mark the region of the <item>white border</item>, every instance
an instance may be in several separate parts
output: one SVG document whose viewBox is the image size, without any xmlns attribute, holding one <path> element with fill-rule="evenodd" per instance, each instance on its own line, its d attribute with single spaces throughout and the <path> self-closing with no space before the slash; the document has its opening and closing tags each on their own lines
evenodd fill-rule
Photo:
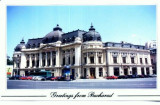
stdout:
<svg viewBox="0 0 160 105">
<path fill-rule="evenodd" d="M 157 45 L 160 45 L 159 41 L 158 37 L 159 38 L 158 34 L 160 34 L 158 30 L 159 28 L 160 20 L 159 22 L 160 8 L 159 0 L 100 0 L 73 0 L 1 0 L 0 3 L 0 43 L 1 41 L 0 47 L 1 51 L 0 52 L 0 59 L 1 57 L 0 63 L 1 61 L 0 68 L 1 72 L 0 79 L 0 96 L 9 95 L 47 95 L 47 97 L 46 98 L 42 97 L 41 98 L 33 97 L 25 97 L 27 98 L 21 97 L 22 98 L 18 97 L 13 98 L 13 97 L 8 98 L 4 97 L 0 97 L 0 100 L 52 100 L 56 101 L 54 100 L 60 101 L 58 100 L 64 101 L 69 99 L 61 98 L 52 98 L 49 96 L 51 92 L 55 91 L 60 93 L 62 92 L 66 92 L 66 89 L 34 89 L 31 90 L 27 89 L 19 89 L 21 90 L 15 89 L 7 90 L 6 77 L 6 51 L 6 40 L 7 36 L 6 21 L 7 17 L 6 16 L 6 9 L 7 5 L 55 5 L 156 5 L 157 7 Z M 148 100 L 152 101 L 155 100 L 159 100 L 160 102 L 160 98 L 158 97 L 117 97 L 117 95 L 130 95 L 128 94 L 135 95 L 160 95 L 159 77 L 157 77 L 157 89 L 94 89 L 69 89 L 68 88 L 67 93 L 72 94 L 74 94 L 80 91 L 81 92 L 85 94 L 86 94 L 91 91 L 99 92 L 99 93 L 103 91 L 105 93 L 115 93 L 115 95 L 111 98 L 79 98 L 75 100 L 90 100 L 94 101 L 99 100 L 107 101 L 114 100 L 114 101 L 119 100 L 133 100 L 131 101 L 138 100 Z M 159 76 L 159 69 L 158 65 L 160 65 L 160 63 L 157 59 L 157 71 Z M 159 47 L 157 50 L 157 58 L 159 58 Z M 71 99 L 70 101 L 75 101 Z"/>
</svg>

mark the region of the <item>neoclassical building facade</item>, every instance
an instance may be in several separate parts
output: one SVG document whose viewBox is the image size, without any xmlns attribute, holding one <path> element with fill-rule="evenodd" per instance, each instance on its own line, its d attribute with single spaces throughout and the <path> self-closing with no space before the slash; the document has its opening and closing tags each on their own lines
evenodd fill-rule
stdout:
<svg viewBox="0 0 160 105">
<path fill-rule="evenodd" d="M 14 65 L 14 69 L 13 74 L 24 75 L 29 75 L 33 72 L 38 72 L 42 70 L 51 71 L 52 75 L 54 76 L 71 75 L 77 78 L 102 78 L 106 76 L 111 76 L 116 75 L 114 76 L 125 75 L 149 75 L 153 74 L 150 55 L 150 51 L 143 46 L 139 45 L 135 45 L 128 43 L 123 42 L 119 43 L 109 42 L 103 43 L 101 39 L 101 35 L 96 31 L 92 24 L 88 31 L 80 30 L 79 29 L 71 32 L 65 33 L 61 29 L 58 24 L 53 30 L 42 38 L 31 39 L 30 38 L 26 44 L 23 39 L 16 47 L 13 55 Z"/>
</svg>

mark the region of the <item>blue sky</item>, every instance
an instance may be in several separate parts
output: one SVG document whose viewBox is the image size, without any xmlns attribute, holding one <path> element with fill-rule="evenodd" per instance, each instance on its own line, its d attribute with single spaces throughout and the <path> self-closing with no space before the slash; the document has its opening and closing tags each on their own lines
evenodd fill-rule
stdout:
<svg viewBox="0 0 160 105">
<path fill-rule="evenodd" d="M 89 27 L 90 29 L 91 22 L 95 28 L 100 34 L 103 42 L 116 42 L 125 41 L 130 43 L 144 45 L 148 41 L 152 40 L 156 40 L 156 5 L 130 5 L 126 6 L 120 5 L 120 6 L 117 5 L 113 6 L 8 6 L 7 9 L 7 55 L 12 57 L 14 49 L 24 37 L 25 43 L 30 39 L 35 38 L 39 38 L 44 37 L 47 33 L 51 32 L 54 27 L 55 27 L 58 23 L 64 32 L 69 32 L 78 29 L 88 31 Z"/>
</svg>

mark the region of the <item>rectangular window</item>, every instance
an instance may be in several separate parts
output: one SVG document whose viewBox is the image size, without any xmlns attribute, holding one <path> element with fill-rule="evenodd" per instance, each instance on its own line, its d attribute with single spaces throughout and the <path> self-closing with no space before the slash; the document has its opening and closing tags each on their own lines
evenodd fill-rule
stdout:
<svg viewBox="0 0 160 105">
<path fill-rule="evenodd" d="M 134 57 L 131 57 L 131 63 L 136 63 L 134 61 Z"/>
<path fill-rule="evenodd" d="M 103 63 L 101 61 L 101 57 L 98 57 L 98 58 L 99 63 Z"/>
<path fill-rule="evenodd" d="M 70 65 L 70 57 L 68 57 L 68 62 Z"/>
<path fill-rule="evenodd" d="M 29 66 L 29 60 L 27 60 L 27 69 Z"/>
<path fill-rule="evenodd" d="M 75 56 L 73 56 L 72 61 L 73 59 L 73 63 L 72 63 L 74 66 L 75 62 Z"/>
<path fill-rule="evenodd" d="M 93 64 L 94 62 L 94 57 L 90 57 L 90 63 Z"/>
<path fill-rule="evenodd" d="M 63 58 L 63 65 L 65 65 L 65 58 Z"/>
<path fill-rule="evenodd" d="M 126 57 L 121 58 L 123 59 L 123 63 L 126 63 Z"/>
<path fill-rule="evenodd" d="M 53 65 L 56 65 L 56 58 L 53 58 Z"/>
<path fill-rule="evenodd" d="M 113 62 L 116 63 L 117 63 L 117 57 L 113 57 Z"/>
<path fill-rule="evenodd" d="M 103 69 L 101 68 L 99 68 L 99 77 L 103 77 Z"/>
<path fill-rule="evenodd" d="M 145 63 L 148 64 L 147 58 L 145 58 Z"/>
<path fill-rule="evenodd" d="M 153 59 L 151 59 L 151 63 L 153 64 Z"/>
<path fill-rule="evenodd" d="M 84 62 L 86 65 L 87 61 L 87 57 L 84 57 Z"/>
<path fill-rule="evenodd" d="M 142 65 L 143 61 L 142 63 L 142 58 L 140 58 L 140 62 Z"/>
<path fill-rule="evenodd" d="M 39 60 L 37 60 L 37 64 L 36 67 L 39 67 Z"/>
</svg>

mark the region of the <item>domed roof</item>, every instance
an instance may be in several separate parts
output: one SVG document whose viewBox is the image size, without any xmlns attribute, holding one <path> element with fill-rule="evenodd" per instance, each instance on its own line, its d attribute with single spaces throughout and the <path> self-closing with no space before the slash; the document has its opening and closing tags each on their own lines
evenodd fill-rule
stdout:
<svg viewBox="0 0 160 105">
<path fill-rule="evenodd" d="M 94 40 L 101 41 L 101 37 L 99 33 L 95 31 L 95 29 L 91 23 L 91 26 L 88 32 L 83 34 L 83 39 L 84 43 L 86 41 L 93 41 Z"/>
<path fill-rule="evenodd" d="M 61 29 L 57 23 L 57 25 L 54 29 L 53 27 L 53 31 L 52 31 L 45 36 L 42 41 L 44 43 L 48 43 L 55 42 L 59 40 L 61 40 L 62 34 L 63 34 L 62 29 L 62 27 Z"/>
<path fill-rule="evenodd" d="M 19 44 L 15 47 L 15 51 L 21 51 L 22 47 L 25 46 L 25 43 L 23 38 L 22 41 L 19 43 L 21 44 Z"/>
</svg>

